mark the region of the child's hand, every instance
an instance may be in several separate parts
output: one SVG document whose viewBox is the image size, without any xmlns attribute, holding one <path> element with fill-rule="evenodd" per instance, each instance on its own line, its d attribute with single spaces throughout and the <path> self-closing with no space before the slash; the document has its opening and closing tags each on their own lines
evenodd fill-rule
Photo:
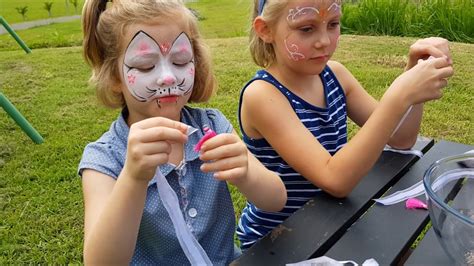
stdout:
<svg viewBox="0 0 474 266">
<path fill-rule="evenodd" d="M 247 176 L 248 168 L 248 152 L 245 145 L 236 134 L 218 134 L 218 135 L 208 140 L 202 145 L 200 159 L 207 162 L 201 166 L 201 171 L 206 172 L 214 172 L 214 177 L 220 180 L 226 180 L 233 184 L 237 183 Z"/>
<path fill-rule="evenodd" d="M 425 102 L 431 100 L 442 98 L 442 93 L 441 89 L 447 86 L 447 78 L 451 77 L 454 72 L 450 61 L 448 57 L 440 57 L 438 58 L 432 58 L 425 60 L 420 59 L 417 65 L 405 72 L 394 81 L 391 86 L 392 91 L 396 92 L 397 94 L 404 95 L 404 99 L 411 105 Z"/>
<path fill-rule="evenodd" d="M 154 176 L 157 166 L 164 164 L 168 162 L 172 143 L 185 143 L 187 140 L 187 130 L 188 126 L 182 123 L 172 120 L 160 117 L 154 117 L 134 123 L 130 128 L 126 159 L 124 169 L 127 175 L 137 180 L 148 181 Z"/>
<path fill-rule="evenodd" d="M 416 41 L 415 43 L 410 46 L 408 63 L 405 70 L 409 70 L 410 69 L 417 64 L 420 59 L 426 60 L 431 56 L 437 58 L 446 56 L 450 64 L 452 64 L 452 60 L 449 47 L 449 43 L 446 39 L 438 37 L 432 37 L 428 38 L 422 39 Z"/>
</svg>

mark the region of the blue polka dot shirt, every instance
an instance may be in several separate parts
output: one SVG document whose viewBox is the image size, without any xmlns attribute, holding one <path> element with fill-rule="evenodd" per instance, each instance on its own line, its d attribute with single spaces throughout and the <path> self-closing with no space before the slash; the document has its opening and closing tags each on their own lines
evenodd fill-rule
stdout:
<svg viewBox="0 0 474 266">
<path fill-rule="evenodd" d="M 202 162 L 198 157 L 200 155 L 193 150 L 194 146 L 204 134 L 202 128 L 205 124 L 217 133 L 229 133 L 233 131 L 233 127 L 220 111 L 213 109 L 205 109 L 184 107 L 181 114 L 181 122 L 200 130 L 190 136 L 185 146 L 185 168 L 179 169 L 171 164 L 160 165 L 160 170 L 178 196 L 181 209 L 186 222 L 195 237 L 206 252 L 213 264 L 218 265 L 228 264 L 240 255 L 240 251 L 235 246 L 233 240 L 235 229 L 235 216 L 230 194 L 226 182 L 219 181 L 213 178 L 211 173 L 204 173 L 199 170 Z M 135 249 L 131 264 L 185 265 L 190 263 L 181 248 L 175 233 L 172 222 L 159 196 L 155 179 L 152 179 L 148 184 L 146 200 Z M 125 118 L 128 111 L 124 110 L 117 120 L 113 122 L 109 130 L 96 141 L 88 144 L 85 148 L 79 167 L 79 176 L 86 169 L 92 169 L 110 176 L 112 178 L 117 179 L 124 165 L 129 131 Z"/>
</svg>

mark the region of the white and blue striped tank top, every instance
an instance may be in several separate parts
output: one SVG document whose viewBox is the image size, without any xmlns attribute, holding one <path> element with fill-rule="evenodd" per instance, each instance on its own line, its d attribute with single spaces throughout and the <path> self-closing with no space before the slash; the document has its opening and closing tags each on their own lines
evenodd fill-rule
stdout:
<svg viewBox="0 0 474 266">
<path fill-rule="evenodd" d="M 265 139 L 253 139 L 247 136 L 240 125 L 244 141 L 249 149 L 262 164 L 279 175 L 285 184 L 288 198 L 285 208 L 279 212 L 267 212 L 259 209 L 248 201 L 242 213 L 237 230 L 237 235 L 241 243 L 242 250 L 248 249 L 259 239 L 276 227 L 314 196 L 321 190 L 298 173 L 284 161 Z M 241 92 L 239 106 L 239 124 L 242 124 L 240 115 L 243 93 L 250 83 L 256 80 L 264 80 L 275 86 L 288 100 L 300 120 L 332 156 L 347 143 L 347 122 L 346 101 L 344 91 L 328 65 L 319 75 L 323 83 L 326 100 L 326 108 L 318 107 L 308 103 L 290 91 L 267 72 L 263 70 L 258 71 L 254 78 L 245 85 Z"/>
</svg>

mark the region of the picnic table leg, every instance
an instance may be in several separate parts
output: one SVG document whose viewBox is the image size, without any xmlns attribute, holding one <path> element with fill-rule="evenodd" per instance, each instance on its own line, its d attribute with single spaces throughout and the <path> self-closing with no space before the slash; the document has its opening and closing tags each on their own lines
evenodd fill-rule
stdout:
<svg viewBox="0 0 474 266">
<path fill-rule="evenodd" d="M 3 93 L 0 92 L 0 105 L 15 121 L 21 128 L 36 144 L 40 144 L 44 141 L 42 137 L 32 126 L 22 115 L 15 107 L 6 97 Z"/>
<path fill-rule="evenodd" d="M 21 39 L 16 33 L 10 26 L 2 16 L 0 16 L 0 22 L 5 28 L 9 33 L 17 42 L 23 49 L 26 53 L 31 53 L 31 51 L 29 48 Z"/>
</svg>

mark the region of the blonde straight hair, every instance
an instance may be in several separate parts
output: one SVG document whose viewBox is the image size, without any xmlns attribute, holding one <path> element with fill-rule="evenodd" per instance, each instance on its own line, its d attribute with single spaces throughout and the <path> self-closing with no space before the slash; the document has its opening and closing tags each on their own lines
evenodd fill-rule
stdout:
<svg viewBox="0 0 474 266">
<path fill-rule="evenodd" d="M 255 30 L 252 25 L 250 30 L 249 41 L 249 48 L 254 62 L 258 65 L 262 67 L 267 67 L 272 64 L 275 60 L 275 53 L 272 44 L 266 43 L 256 34 Z M 262 14 L 259 14 L 259 0 L 254 0 L 254 5 L 252 17 L 252 23 L 259 15 L 265 21 L 268 27 L 273 27 L 276 23 L 279 18 L 290 0 L 267 0 L 263 8 Z"/>
<path fill-rule="evenodd" d="M 210 98 L 216 88 L 216 80 L 212 71 L 210 54 L 198 30 L 197 19 L 185 6 L 181 0 L 114 0 L 110 2 L 106 0 L 86 0 L 82 14 L 83 44 L 83 54 L 86 61 L 92 68 L 92 75 L 89 82 L 96 87 L 97 97 L 104 105 L 113 108 L 126 106 L 124 97 L 119 86 L 123 86 L 120 71 L 121 63 L 119 59 L 125 49 L 123 37 L 129 25 L 134 24 L 165 23 L 179 23 L 183 26 L 183 30 L 187 33 L 192 43 L 195 60 L 195 81 L 193 90 L 189 102 L 205 102 Z"/>
</svg>

